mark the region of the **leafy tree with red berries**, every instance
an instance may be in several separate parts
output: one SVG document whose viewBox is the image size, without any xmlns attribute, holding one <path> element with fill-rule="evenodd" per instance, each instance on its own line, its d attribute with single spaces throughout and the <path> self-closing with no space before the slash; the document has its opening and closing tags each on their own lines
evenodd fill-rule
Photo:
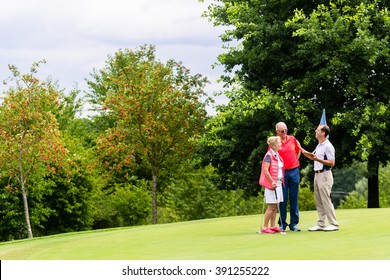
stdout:
<svg viewBox="0 0 390 280">
<path fill-rule="evenodd" d="M 28 182 L 38 182 L 45 176 L 51 173 L 55 173 L 57 167 L 64 165 L 65 160 L 68 152 L 64 145 L 59 131 L 58 124 L 55 115 L 58 111 L 59 103 L 59 94 L 50 82 L 41 82 L 36 76 L 39 65 L 45 61 L 41 61 L 33 64 L 28 74 L 21 74 L 16 66 L 8 66 L 13 75 L 5 83 L 12 82 L 8 89 L 3 92 L 3 98 L 0 108 L 0 173 L 4 178 L 8 178 L 9 182 L 7 188 L 12 192 L 18 193 L 19 189 L 15 189 L 14 185 L 19 187 L 22 194 L 26 226 L 29 238 L 33 238 L 28 202 L 28 195 L 30 186 Z"/>
<path fill-rule="evenodd" d="M 134 170 L 142 166 L 149 173 L 152 180 L 152 223 L 157 223 L 157 194 L 160 176 L 162 172 L 171 170 L 185 158 L 190 157 L 196 139 L 202 134 L 207 115 L 205 109 L 208 99 L 201 99 L 205 94 L 204 89 L 207 79 L 198 74 L 193 76 L 188 69 L 180 63 L 170 60 L 164 63 L 155 59 L 155 48 L 151 46 L 143 46 L 136 50 L 120 50 L 108 58 L 105 68 L 92 74 L 94 81 L 88 82 L 92 90 L 91 98 L 93 102 L 101 107 L 111 124 L 98 141 L 100 157 L 109 170 L 114 171 L 127 169 Z"/>
</svg>

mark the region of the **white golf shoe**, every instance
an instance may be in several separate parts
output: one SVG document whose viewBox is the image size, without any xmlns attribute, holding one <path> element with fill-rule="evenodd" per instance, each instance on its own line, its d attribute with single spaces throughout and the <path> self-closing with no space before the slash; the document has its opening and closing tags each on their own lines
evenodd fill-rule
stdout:
<svg viewBox="0 0 390 280">
<path fill-rule="evenodd" d="M 330 225 L 328 226 L 324 228 L 323 227 L 323 231 L 337 231 L 339 229 L 338 226 L 332 225 Z"/>
<path fill-rule="evenodd" d="M 322 227 L 318 225 L 314 226 L 308 229 L 310 231 L 323 231 L 325 227 Z"/>
</svg>

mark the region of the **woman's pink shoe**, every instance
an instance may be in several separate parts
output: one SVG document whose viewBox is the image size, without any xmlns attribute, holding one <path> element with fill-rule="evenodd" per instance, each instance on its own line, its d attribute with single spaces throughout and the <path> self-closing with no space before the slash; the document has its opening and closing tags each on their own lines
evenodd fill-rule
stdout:
<svg viewBox="0 0 390 280">
<path fill-rule="evenodd" d="M 276 233 L 274 232 L 276 231 L 271 230 L 273 229 L 267 228 L 262 228 L 261 233 L 272 234 Z"/>
<path fill-rule="evenodd" d="M 269 229 L 275 232 L 279 232 L 279 233 L 284 231 L 282 230 L 278 227 L 272 227 Z"/>
</svg>

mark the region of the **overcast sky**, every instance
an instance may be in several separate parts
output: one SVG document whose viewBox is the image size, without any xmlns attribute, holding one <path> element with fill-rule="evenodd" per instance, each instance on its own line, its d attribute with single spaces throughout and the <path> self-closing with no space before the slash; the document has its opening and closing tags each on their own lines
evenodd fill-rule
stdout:
<svg viewBox="0 0 390 280">
<path fill-rule="evenodd" d="M 222 73 L 222 66 L 212 70 L 212 64 L 216 62 L 218 54 L 223 53 L 222 44 L 219 37 L 223 31 L 201 16 L 210 2 L 200 3 L 196 0 L 11 0 L 0 0 L 1 5 L 0 14 L 0 79 L 3 80 L 10 75 L 7 65 L 11 64 L 15 65 L 23 72 L 28 72 L 32 63 L 42 59 L 46 59 L 46 64 L 40 67 L 39 72 L 41 78 L 51 77 L 59 82 L 60 86 L 70 90 L 76 85 L 80 90 L 87 90 L 85 79 L 89 79 L 94 68 L 99 69 L 103 67 L 108 55 L 114 54 L 117 50 L 127 48 L 132 49 L 145 44 L 151 44 L 156 46 L 156 55 L 158 60 L 164 61 L 171 59 L 182 62 L 184 66 L 190 69 L 193 75 L 199 73 L 209 78 L 212 83 L 205 88 L 210 95 L 222 89 L 222 85 L 216 82 Z M 217 103 L 226 103 L 226 98 L 215 98 Z M 5 90 L 1 82 L 1 91 Z M 213 110 L 209 108 L 209 113 L 213 114 Z"/>
</svg>

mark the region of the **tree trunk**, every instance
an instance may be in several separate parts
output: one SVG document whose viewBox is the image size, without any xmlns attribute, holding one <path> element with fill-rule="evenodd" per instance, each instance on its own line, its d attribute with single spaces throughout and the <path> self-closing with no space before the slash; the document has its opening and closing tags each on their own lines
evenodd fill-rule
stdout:
<svg viewBox="0 0 390 280">
<path fill-rule="evenodd" d="M 153 171 L 152 177 L 153 181 L 152 192 L 152 224 L 156 224 L 158 223 L 157 210 L 157 176 Z"/>
<path fill-rule="evenodd" d="M 367 207 L 370 208 L 379 208 L 379 162 L 377 159 L 376 161 L 374 157 L 369 156 L 368 161 L 367 167 L 368 171 L 368 203 Z"/>
<path fill-rule="evenodd" d="M 28 233 L 28 238 L 32 239 L 33 237 L 33 235 L 30 222 L 29 211 L 27 197 L 27 193 L 25 188 L 24 181 L 20 181 L 21 185 L 23 201 L 25 217 L 26 221 L 26 225 Z"/>
<path fill-rule="evenodd" d="M 33 237 L 30 220 L 28 204 L 27 197 L 27 192 L 25 187 L 25 183 L 26 179 L 23 171 L 23 149 L 24 137 L 24 133 L 22 133 L 21 136 L 20 141 L 19 156 L 18 165 L 20 177 L 19 178 L 19 182 L 21 186 L 22 192 L 23 201 L 25 217 L 26 221 L 26 226 L 28 233 L 28 238 L 32 239 Z"/>
</svg>

